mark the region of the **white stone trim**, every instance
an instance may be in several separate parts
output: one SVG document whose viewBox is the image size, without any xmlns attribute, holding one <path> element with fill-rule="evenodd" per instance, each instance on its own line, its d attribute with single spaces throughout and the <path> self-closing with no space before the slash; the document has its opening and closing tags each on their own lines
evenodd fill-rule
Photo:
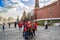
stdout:
<svg viewBox="0 0 60 40">
<path fill-rule="evenodd" d="M 60 18 L 47 18 L 43 19 L 37 19 L 33 21 L 45 20 L 54 20 L 58 19 L 56 20 L 60 19 Z"/>
</svg>

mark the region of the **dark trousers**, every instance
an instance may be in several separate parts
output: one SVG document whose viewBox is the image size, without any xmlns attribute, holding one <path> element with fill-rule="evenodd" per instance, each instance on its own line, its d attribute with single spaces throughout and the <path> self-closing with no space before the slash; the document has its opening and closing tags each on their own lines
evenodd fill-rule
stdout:
<svg viewBox="0 0 60 40">
<path fill-rule="evenodd" d="M 10 29 L 10 24 L 9 27 Z"/>
<path fill-rule="evenodd" d="M 16 29 L 16 25 L 15 23 L 15 27 Z"/>
<path fill-rule="evenodd" d="M 35 30 L 33 28 L 33 35 L 35 35 Z"/>
<path fill-rule="evenodd" d="M 29 39 L 28 38 L 28 32 L 27 31 L 25 32 L 24 33 L 25 40 Z"/>
<path fill-rule="evenodd" d="M 29 31 L 28 32 L 28 36 L 33 36 L 33 32 Z"/>
<path fill-rule="evenodd" d="M 3 30 L 5 30 L 4 26 L 3 25 Z"/>
<path fill-rule="evenodd" d="M 48 29 L 48 25 L 45 25 L 45 29 Z"/>
</svg>

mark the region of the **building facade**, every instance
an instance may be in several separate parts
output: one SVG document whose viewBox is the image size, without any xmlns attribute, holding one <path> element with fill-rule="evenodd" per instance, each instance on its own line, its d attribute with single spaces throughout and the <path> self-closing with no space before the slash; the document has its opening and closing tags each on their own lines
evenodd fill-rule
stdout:
<svg viewBox="0 0 60 40">
<path fill-rule="evenodd" d="M 34 10 L 34 18 L 36 19 L 40 19 L 53 18 L 60 18 L 60 0 L 58 0 L 58 1 L 51 4 L 43 7 L 41 8 L 39 8 L 39 0 L 35 0 L 35 6 L 33 12 Z"/>
</svg>

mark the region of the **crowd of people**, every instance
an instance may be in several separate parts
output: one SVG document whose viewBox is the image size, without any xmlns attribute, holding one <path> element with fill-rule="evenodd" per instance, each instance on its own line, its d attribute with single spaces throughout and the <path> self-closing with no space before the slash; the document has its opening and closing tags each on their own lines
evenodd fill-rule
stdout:
<svg viewBox="0 0 60 40">
<path fill-rule="evenodd" d="M 29 21 L 25 21 L 27 22 L 22 22 L 24 23 L 20 22 L 18 24 L 19 31 L 23 24 L 24 27 L 23 30 L 23 36 L 26 40 L 30 38 L 28 37 L 32 37 L 35 36 L 35 32 L 37 29 L 37 22 Z"/>
<path fill-rule="evenodd" d="M 30 37 L 34 38 L 32 37 L 35 36 L 35 32 L 37 29 L 37 25 L 39 24 L 35 21 L 27 21 L 23 22 L 24 23 L 20 22 L 18 23 L 19 31 L 23 24 L 24 27 L 23 30 L 23 36 L 26 40 L 30 38 Z M 45 21 L 45 29 L 48 29 L 48 23 L 49 22 Z"/>
<path fill-rule="evenodd" d="M 5 26 L 6 24 L 7 23 L 3 22 L 2 26 L 3 32 L 5 30 Z M 10 29 L 12 23 L 8 22 L 7 24 Z M 17 22 L 15 22 L 13 23 L 15 28 L 17 27 Z"/>
<path fill-rule="evenodd" d="M 25 39 L 29 39 L 30 36 L 33 36 L 31 37 L 35 36 L 35 32 L 37 29 L 37 24 L 38 26 L 37 22 L 33 21 L 26 21 L 24 22 L 21 21 L 17 22 L 12 23 L 14 24 L 14 28 L 16 28 L 18 25 L 19 31 L 21 27 L 22 28 L 23 26 L 23 36 Z M 3 30 L 5 30 L 5 23 L 3 23 L 2 26 Z M 11 22 L 7 23 L 9 28 L 11 28 L 11 23 L 9 23 Z"/>
<path fill-rule="evenodd" d="M 30 38 L 31 37 L 35 36 L 35 32 L 37 29 L 37 25 L 39 24 L 35 21 L 26 21 L 24 22 L 20 21 L 18 22 L 14 22 L 14 27 L 16 28 L 18 24 L 19 31 L 21 27 L 22 28 L 23 26 L 23 36 L 26 40 Z M 48 29 L 48 24 L 46 20 L 45 23 L 45 29 Z M 3 30 L 5 30 L 5 24 L 4 22 L 2 26 Z M 11 24 L 12 23 L 8 23 L 9 29 L 11 25 Z"/>
</svg>

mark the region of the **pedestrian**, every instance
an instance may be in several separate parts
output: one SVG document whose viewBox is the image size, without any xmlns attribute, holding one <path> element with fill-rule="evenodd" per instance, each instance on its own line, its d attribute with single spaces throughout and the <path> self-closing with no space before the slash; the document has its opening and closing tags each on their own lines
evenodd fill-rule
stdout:
<svg viewBox="0 0 60 40">
<path fill-rule="evenodd" d="M 23 32 L 23 36 L 25 36 L 25 32 L 27 32 L 27 27 L 24 27 Z"/>
<path fill-rule="evenodd" d="M 17 22 L 14 22 L 15 29 L 17 26 Z"/>
<path fill-rule="evenodd" d="M 26 40 L 28 39 L 28 31 L 27 22 L 24 22 L 24 24 L 23 35 L 25 39 Z"/>
<path fill-rule="evenodd" d="M 33 24 L 29 21 L 27 26 L 28 28 L 28 32 L 29 36 L 33 36 L 32 28 L 31 24 Z"/>
<path fill-rule="evenodd" d="M 34 24 L 35 30 L 37 30 L 38 23 L 35 21 Z"/>
<path fill-rule="evenodd" d="M 4 32 L 5 29 L 5 24 L 4 22 L 2 26 Z"/>
<path fill-rule="evenodd" d="M 27 22 L 24 22 L 23 24 L 25 29 L 27 26 Z"/>
<path fill-rule="evenodd" d="M 48 29 L 48 23 L 49 22 L 45 21 L 45 29 Z"/>
<path fill-rule="evenodd" d="M 32 31 L 34 37 L 35 35 L 35 26 L 36 26 L 34 22 L 32 22 L 32 26 L 31 24 L 32 28 Z"/>
<path fill-rule="evenodd" d="M 18 23 L 18 27 L 20 31 L 20 23 Z"/>
<path fill-rule="evenodd" d="M 20 26 L 21 28 L 23 24 L 20 20 Z"/>
<path fill-rule="evenodd" d="M 11 23 L 9 22 L 8 24 L 10 29 Z"/>
<path fill-rule="evenodd" d="M 21 21 L 18 23 L 19 31 L 22 26 L 23 25 Z"/>
<path fill-rule="evenodd" d="M 25 35 L 25 40 L 29 39 L 28 38 L 28 36 L 27 27 L 24 27 L 24 35 L 25 33 L 24 37 Z"/>
</svg>

